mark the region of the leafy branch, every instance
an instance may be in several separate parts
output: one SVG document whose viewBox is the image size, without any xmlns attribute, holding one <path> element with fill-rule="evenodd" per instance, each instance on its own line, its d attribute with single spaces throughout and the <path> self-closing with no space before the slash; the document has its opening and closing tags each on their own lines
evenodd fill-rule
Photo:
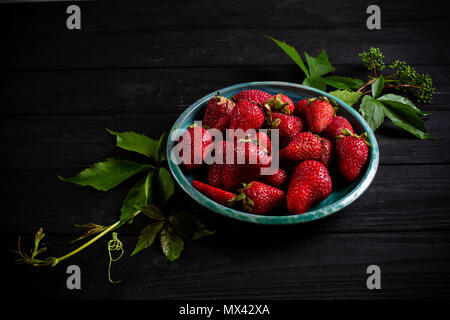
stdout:
<svg viewBox="0 0 450 320">
<path fill-rule="evenodd" d="M 162 252 L 171 261 L 176 260 L 180 255 L 184 247 L 183 236 L 194 240 L 212 234 L 192 213 L 181 213 L 174 211 L 165 216 L 160 208 L 166 207 L 168 202 L 174 195 L 174 182 L 166 166 L 166 147 L 168 135 L 165 131 L 157 141 L 142 134 L 131 132 L 117 132 L 107 129 L 105 130 L 116 137 L 116 145 L 120 148 L 138 153 L 145 156 L 149 159 L 149 163 L 141 163 L 128 160 L 112 158 L 95 164 L 72 177 L 66 178 L 57 176 L 63 181 L 85 186 L 89 186 L 100 191 L 107 191 L 112 189 L 130 178 L 139 174 L 144 175 L 128 192 L 122 204 L 119 220 L 108 226 L 100 225 L 92 222 L 75 226 L 85 229 L 85 233 L 72 242 L 92 237 L 92 238 L 74 250 L 60 257 L 50 257 L 43 259 L 38 256 L 46 252 L 46 247 L 40 248 L 41 242 L 45 235 L 42 227 L 36 234 L 34 240 L 34 247 L 28 255 L 21 250 L 21 240 L 19 236 L 17 253 L 20 257 L 17 262 L 29 264 L 35 266 L 54 266 L 88 247 L 109 233 L 116 230 L 127 223 L 132 223 L 134 218 L 141 213 L 155 221 L 142 230 L 132 255 L 151 245 L 156 236 L 160 234 Z M 108 247 L 110 258 L 110 264 L 108 270 L 109 282 L 116 283 L 111 280 L 110 273 L 111 262 L 118 260 L 112 258 L 111 251 L 123 250 L 121 242 L 117 237 L 117 233 L 113 232 L 113 240 L 108 241 Z M 180 220 L 181 215 L 184 219 Z"/>
<path fill-rule="evenodd" d="M 292 46 L 271 37 L 267 37 L 276 43 L 301 69 L 306 74 L 302 84 L 322 90 L 326 90 L 328 86 L 338 90 L 328 92 L 352 106 L 361 101 L 359 111 L 374 131 L 379 127 L 386 117 L 390 119 L 394 125 L 407 131 L 421 139 L 437 139 L 429 134 L 421 117 L 431 114 L 421 111 L 411 100 L 406 97 L 390 93 L 382 95 L 385 90 L 399 90 L 410 95 L 419 102 L 430 103 L 435 92 L 431 77 L 427 74 L 418 73 L 415 69 L 403 61 L 396 60 L 387 67 L 395 72 L 387 75 L 381 73 L 386 67 L 383 53 L 377 48 L 371 48 L 367 51 L 359 54 L 361 62 L 366 69 L 372 71 L 366 82 L 360 79 L 336 76 L 324 76 L 336 70 L 331 64 L 324 50 L 315 58 L 304 53 L 308 68 L 304 63 L 299 53 Z"/>
</svg>

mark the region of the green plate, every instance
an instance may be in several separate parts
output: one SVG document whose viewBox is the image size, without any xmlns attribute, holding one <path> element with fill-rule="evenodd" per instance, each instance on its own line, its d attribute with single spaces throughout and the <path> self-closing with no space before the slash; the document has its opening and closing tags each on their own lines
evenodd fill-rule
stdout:
<svg viewBox="0 0 450 320">
<path fill-rule="evenodd" d="M 173 125 L 171 135 L 175 129 L 185 129 L 196 120 L 201 120 L 204 109 L 211 98 L 219 91 L 222 96 L 230 97 L 243 90 L 256 89 L 263 90 L 271 94 L 283 93 L 290 97 L 294 102 L 307 98 L 321 96 L 325 96 L 334 100 L 340 105 L 337 114 L 345 117 L 351 124 L 358 135 L 367 131 L 371 145 L 369 161 L 362 170 L 359 179 L 350 183 L 338 183 L 333 185 L 333 190 L 328 198 L 317 204 L 308 211 L 299 215 L 289 215 L 283 211 L 276 215 L 255 215 L 233 209 L 219 204 L 205 196 L 192 187 L 191 181 L 200 173 L 196 171 L 190 172 L 181 169 L 172 159 L 171 151 L 176 141 L 169 141 L 167 147 L 167 156 L 170 169 L 174 178 L 183 190 L 193 199 L 203 206 L 217 213 L 239 220 L 259 224 L 282 225 L 302 223 L 323 218 L 341 210 L 349 205 L 364 193 L 374 178 L 378 167 L 379 159 L 379 148 L 374 134 L 369 126 L 356 110 L 341 100 L 327 93 L 317 89 L 293 83 L 270 81 L 266 82 L 254 82 L 238 84 L 215 91 L 203 97 L 194 103 L 183 112 Z"/>
</svg>

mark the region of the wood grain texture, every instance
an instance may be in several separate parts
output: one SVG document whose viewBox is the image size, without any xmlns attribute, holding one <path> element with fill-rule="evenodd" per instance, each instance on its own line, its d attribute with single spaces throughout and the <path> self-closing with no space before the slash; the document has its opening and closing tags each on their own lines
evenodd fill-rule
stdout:
<svg viewBox="0 0 450 320">
<path fill-rule="evenodd" d="M 303 73 L 293 62 L 286 60 L 285 65 L 252 67 L 143 69 L 85 70 L 33 72 L 4 72 L 5 77 L 0 80 L 0 93 L 3 102 L 0 111 L 0 115 L 48 115 L 137 114 L 160 113 L 179 113 L 201 97 L 209 93 L 240 82 L 261 81 L 281 81 L 301 83 L 304 77 Z M 418 104 L 421 108 L 428 111 L 449 110 L 450 96 L 450 81 L 447 75 L 450 71 L 450 65 L 418 65 L 417 71 L 431 75 L 437 91 L 432 104 Z M 336 65 L 335 75 L 349 76 L 367 80 L 370 73 L 364 69 L 362 65 Z M 392 93 L 402 93 L 393 89 Z M 285 55 L 279 50 L 280 57 Z"/>
<path fill-rule="evenodd" d="M 224 66 L 237 65 L 241 66 L 282 64 L 289 60 L 272 41 L 264 38 L 266 34 L 287 42 L 301 52 L 305 51 L 315 56 L 320 52 L 320 48 L 326 48 L 330 59 L 337 64 L 359 64 L 358 54 L 371 46 L 380 47 L 386 56 L 392 59 L 399 57 L 413 64 L 449 64 L 449 58 L 446 53 L 447 43 L 439 39 L 436 34 L 447 32 L 450 27 L 444 26 L 416 27 L 412 26 L 402 27 L 386 27 L 376 32 L 371 32 L 362 25 L 358 28 L 336 26 L 324 28 L 286 29 L 243 29 L 238 32 L 234 29 L 154 30 L 129 33 L 111 31 L 91 33 L 81 32 L 40 34 L 16 34 L 13 39 L 6 39 L 9 51 L 0 51 L 0 68 L 4 70 L 32 70 L 88 68 L 92 69 L 125 67 L 130 68 L 144 67 L 151 68 L 190 66 Z M 414 33 L 413 43 L 408 37 Z M 8 53 L 15 52 L 14 56 Z"/>
<path fill-rule="evenodd" d="M 207 238 L 188 244 L 179 261 L 170 264 L 162 255 L 159 248 L 155 246 L 131 258 L 127 256 L 112 266 L 112 278 L 124 281 L 118 285 L 110 285 L 107 281 L 107 254 L 105 242 L 97 244 L 72 259 L 70 263 L 64 262 L 53 269 L 38 268 L 10 265 L 4 267 L 14 275 L 6 279 L 5 287 L 12 296 L 67 299 L 79 298 L 86 299 L 237 299 L 321 299 L 428 298 L 450 298 L 450 273 L 448 267 L 450 259 L 450 232 L 420 232 L 325 234 L 279 233 L 273 234 L 267 233 L 257 235 L 249 234 Z M 82 290 L 69 291 L 66 287 L 66 267 L 70 264 L 78 264 L 82 271 Z M 380 265 L 382 272 L 382 290 L 366 290 L 366 267 L 373 264 Z M 65 254 L 69 237 L 48 237 L 49 255 Z M 134 248 L 135 237 L 119 236 L 128 254 Z M 2 237 L 1 246 L 15 246 L 16 239 Z"/>
<path fill-rule="evenodd" d="M 169 263 L 156 246 L 113 265 L 113 279 L 123 279 L 121 284 L 112 287 L 107 281 L 107 238 L 54 269 L 39 269 L 13 264 L 14 255 L 7 255 L 1 271 L 6 277 L 4 288 L 11 298 L 106 299 L 331 299 L 450 298 L 450 131 L 449 45 L 443 38 L 450 30 L 447 10 L 439 10 L 430 2 L 402 0 L 376 2 L 382 8 L 382 30 L 368 31 L 365 25 L 367 2 L 323 0 L 319 2 L 254 0 L 242 1 L 132 1 L 82 2 L 82 30 L 68 32 L 65 25 L 67 3 L 0 5 L 0 32 L 4 46 L 0 53 L 0 143 L 2 147 L 0 174 L 1 220 L 0 251 L 15 249 L 18 234 L 23 234 L 23 248 L 29 248 L 33 234 L 40 226 L 46 227 L 49 255 L 62 255 L 75 246 L 68 243 L 80 233 L 73 225 L 92 221 L 103 224 L 113 223 L 118 216 L 122 200 L 135 178 L 106 193 L 61 182 L 55 175 L 72 175 L 93 163 L 113 156 L 145 161 L 143 157 L 115 148 L 114 139 L 103 129 L 132 130 L 157 138 L 163 130 L 167 130 L 186 107 L 209 92 L 241 82 L 272 80 L 302 82 L 303 74 L 278 47 L 263 35 L 271 35 L 313 55 L 325 48 L 339 75 L 365 78 L 368 74 L 361 68 L 357 54 L 371 46 L 380 47 L 389 62 L 397 58 L 406 60 L 422 72 L 431 74 L 437 91 L 432 104 L 419 106 L 434 113 L 425 120 L 431 135 L 439 137 L 439 141 L 419 141 L 386 122 L 377 132 L 381 158 L 377 176 L 365 194 L 345 210 L 326 219 L 300 226 L 272 227 L 245 224 L 208 212 L 180 193 L 178 200 L 216 232 L 215 236 L 188 243 L 180 261 Z M 128 254 L 133 250 L 138 232 L 147 222 L 144 217 L 139 217 L 118 232 Z M 82 291 L 67 291 L 65 266 L 78 263 L 82 269 Z M 366 267 L 372 264 L 380 265 L 382 272 L 382 290 L 375 292 L 366 289 Z"/>
</svg>

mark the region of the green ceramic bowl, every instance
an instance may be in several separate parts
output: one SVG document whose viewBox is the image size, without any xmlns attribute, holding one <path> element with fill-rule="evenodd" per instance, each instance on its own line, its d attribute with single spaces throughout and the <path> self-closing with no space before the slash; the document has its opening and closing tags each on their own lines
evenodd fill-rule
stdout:
<svg viewBox="0 0 450 320">
<path fill-rule="evenodd" d="M 352 125 L 357 134 L 368 132 L 371 145 L 369 161 L 363 169 L 359 179 L 351 183 L 333 183 L 333 190 L 328 198 L 312 207 L 309 211 L 299 215 L 288 215 L 288 212 L 277 212 L 277 215 L 254 215 L 223 206 L 205 196 L 192 187 L 191 181 L 200 173 L 196 171 L 192 172 L 185 171 L 172 160 L 171 151 L 176 141 L 169 141 L 167 148 L 168 163 L 173 176 L 176 181 L 187 194 L 201 205 L 215 212 L 235 219 L 258 224 L 282 225 L 302 223 L 323 218 L 341 210 L 350 204 L 363 194 L 374 178 L 377 170 L 379 159 L 379 149 L 374 133 L 357 111 L 341 100 L 327 93 L 317 89 L 292 83 L 271 81 L 265 82 L 253 82 L 239 84 L 215 91 L 205 96 L 194 103 L 181 114 L 172 127 L 171 133 L 177 129 L 185 129 L 196 120 L 201 120 L 203 113 L 208 101 L 219 91 L 224 97 L 231 97 L 242 90 L 255 89 L 263 90 L 272 94 L 283 93 L 290 97 L 294 102 L 306 98 L 321 96 L 325 96 L 334 100 L 340 105 L 337 114 L 345 117 Z"/>
</svg>

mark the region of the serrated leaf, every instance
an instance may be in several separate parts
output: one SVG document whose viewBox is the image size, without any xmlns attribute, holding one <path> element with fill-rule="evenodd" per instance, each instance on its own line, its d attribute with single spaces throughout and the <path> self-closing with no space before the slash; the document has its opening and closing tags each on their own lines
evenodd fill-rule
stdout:
<svg viewBox="0 0 450 320">
<path fill-rule="evenodd" d="M 164 221 L 159 221 L 151 224 L 142 229 L 135 248 L 131 254 L 131 256 L 148 247 L 151 246 L 155 239 L 156 235 L 160 232 L 163 227 L 165 223 Z"/>
<path fill-rule="evenodd" d="M 147 176 L 145 180 L 145 184 L 144 187 L 146 199 L 149 201 L 147 202 L 151 202 L 152 198 L 153 185 L 154 179 L 153 180 L 154 172 L 155 171 L 150 171 Z"/>
<path fill-rule="evenodd" d="M 377 98 L 381 93 L 384 87 L 384 79 L 382 75 L 380 75 L 376 80 L 376 81 L 372 83 L 371 87 L 372 91 L 372 96 L 375 98 Z"/>
<path fill-rule="evenodd" d="M 167 156 L 166 149 L 168 138 L 168 132 L 166 131 L 164 132 L 163 132 L 159 139 L 157 148 L 158 152 L 158 164 L 160 164 L 164 161 L 167 160 Z"/>
<path fill-rule="evenodd" d="M 349 77 L 335 76 L 329 76 L 323 78 L 326 84 L 338 89 L 348 90 L 353 89 L 357 89 L 361 87 L 365 84 L 365 82 L 359 79 Z"/>
<path fill-rule="evenodd" d="M 432 114 L 430 113 L 425 113 L 420 110 L 414 103 L 405 97 L 393 94 L 386 94 L 376 99 L 380 101 L 381 101 L 386 105 L 388 105 L 394 108 L 394 109 L 408 107 L 413 110 L 419 115 L 422 116 Z"/>
<path fill-rule="evenodd" d="M 116 136 L 116 145 L 121 148 L 130 151 L 136 152 L 140 154 L 144 155 L 150 158 L 156 162 L 158 161 L 158 147 L 159 141 L 150 138 L 142 134 L 137 133 L 132 131 L 124 132 L 117 132 L 107 129 L 106 129 L 109 133 Z"/>
<path fill-rule="evenodd" d="M 168 225 L 166 225 L 161 232 L 160 237 L 161 247 L 164 254 L 169 261 L 173 261 L 179 258 L 180 255 L 184 248 L 184 242 L 182 238 Z"/>
<path fill-rule="evenodd" d="M 335 70 L 336 69 L 332 66 L 324 49 L 323 49 L 317 57 L 313 57 L 309 56 L 305 51 L 305 57 L 308 65 L 309 71 L 309 77 L 315 79 L 320 77 Z"/>
<path fill-rule="evenodd" d="M 139 208 L 146 205 L 148 200 L 145 189 L 146 183 L 146 179 L 141 179 L 136 185 L 131 188 L 126 197 L 122 205 L 121 212 L 120 221 L 123 223 L 127 221 L 136 213 L 141 210 L 137 208 Z"/>
<path fill-rule="evenodd" d="M 362 96 L 362 92 L 358 92 L 346 90 L 336 90 L 328 93 L 342 100 L 351 106 L 357 102 L 360 98 Z"/>
<path fill-rule="evenodd" d="M 166 219 L 164 213 L 157 207 L 153 205 L 146 205 L 148 206 L 141 207 L 142 213 L 151 219 L 162 221 Z"/>
<path fill-rule="evenodd" d="M 164 205 L 171 196 L 173 195 L 174 191 L 174 183 L 172 178 L 171 175 L 168 170 L 162 167 L 158 169 L 158 195 L 161 203 Z"/>
<path fill-rule="evenodd" d="M 98 162 L 73 177 L 69 178 L 58 176 L 62 181 L 68 182 L 84 186 L 90 186 L 98 190 L 107 191 L 115 187 L 132 176 L 140 172 L 151 169 L 154 167 L 148 164 L 143 164 L 127 160 L 124 160 L 111 158 L 102 162 Z"/>
<path fill-rule="evenodd" d="M 423 122 L 417 113 L 405 108 L 403 111 L 395 110 L 391 106 L 384 105 L 384 112 L 387 117 L 391 120 L 393 124 L 409 132 L 414 135 L 420 139 L 425 140 L 437 140 L 437 138 L 430 135 L 426 132 L 425 126 Z"/>
<path fill-rule="evenodd" d="M 384 107 L 382 103 L 370 96 L 366 95 L 363 99 L 359 111 L 363 117 L 372 129 L 374 131 L 379 127 L 384 120 Z"/>
<path fill-rule="evenodd" d="M 322 77 L 314 78 L 307 77 L 303 80 L 302 84 L 308 86 L 319 89 L 320 90 L 326 90 L 326 84 L 323 78 Z"/>
<path fill-rule="evenodd" d="M 302 59 L 296 49 L 293 47 L 284 42 L 275 39 L 269 36 L 264 36 L 269 39 L 270 39 L 276 43 L 296 64 L 300 67 L 307 77 L 311 76 L 310 75 L 307 68 L 306 67 L 302 60 Z"/>
<path fill-rule="evenodd" d="M 206 236 L 214 234 L 214 231 L 207 230 L 205 225 L 198 220 L 195 215 L 189 212 L 185 211 L 176 212 L 169 216 L 169 221 L 171 225 L 176 231 L 184 237 L 190 239 L 194 240 Z"/>
</svg>

